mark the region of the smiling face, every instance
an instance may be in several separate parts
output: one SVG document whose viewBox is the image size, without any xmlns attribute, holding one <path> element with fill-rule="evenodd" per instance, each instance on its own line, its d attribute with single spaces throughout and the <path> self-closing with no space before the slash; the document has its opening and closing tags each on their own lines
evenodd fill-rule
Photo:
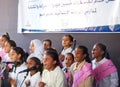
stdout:
<svg viewBox="0 0 120 87">
<path fill-rule="evenodd" d="M 44 68 L 50 71 L 51 70 L 53 70 L 56 66 L 56 61 L 54 60 L 53 59 L 49 54 L 45 53 L 44 56 L 44 60 L 43 65 L 44 63 Z"/>
<path fill-rule="evenodd" d="M 36 65 L 35 61 L 30 58 L 27 62 L 27 68 L 32 68 L 30 67 L 36 66 Z"/>
<path fill-rule="evenodd" d="M 9 53 L 12 47 L 11 46 L 8 42 L 5 42 L 4 52 L 5 51 L 7 53 Z"/>
<path fill-rule="evenodd" d="M 21 55 L 16 53 L 16 51 L 12 49 L 11 48 L 10 55 L 11 62 L 20 62 L 20 59 Z"/>
<path fill-rule="evenodd" d="M 92 57 L 94 58 L 98 58 L 103 56 L 104 52 L 105 51 L 101 50 L 102 49 L 98 46 L 100 45 L 95 44 L 93 47 L 92 52 Z"/>
<path fill-rule="evenodd" d="M 75 51 L 74 55 L 76 63 L 77 62 L 81 62 L 85 59 L 86 55 L 87 54 L 83 54 L 83 50 L 79 48 L 76 48 Z"/>
</svg>

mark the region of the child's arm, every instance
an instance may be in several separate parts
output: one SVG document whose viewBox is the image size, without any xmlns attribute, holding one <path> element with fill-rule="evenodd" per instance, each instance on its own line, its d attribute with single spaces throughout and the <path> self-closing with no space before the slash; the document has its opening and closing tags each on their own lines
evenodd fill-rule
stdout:
<svg viewBox="0 0 120 87">
<path fill-rule="evenodd" d="M 26 82 L 25 80 L 26 87 L 29 87 L 31 83 L 30 82 L 28 79 Z"/>
<path fill-rule="evenodd" d="M 90 76 L 86 78 L 85 81 L 85 86 L 83 87 L 93 87 L 93 81 L 94 81 L 92 76 Z"/>
<path fill-rule="evenodd" d="M 46 84 L 43 82 L 39 82 L 39 87 L 45 87 Z"/>
<path fill-rule="evenodd" d="M 11 87 L 17 87 L 16 80 L 15 80 L 11 78 L 9 78 L 9 81 L 11 85 Z"/>
</svg>

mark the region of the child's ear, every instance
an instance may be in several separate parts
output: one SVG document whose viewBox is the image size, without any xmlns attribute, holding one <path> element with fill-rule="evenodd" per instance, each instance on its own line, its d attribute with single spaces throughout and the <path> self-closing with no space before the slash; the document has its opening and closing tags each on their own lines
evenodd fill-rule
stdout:
<svg viewBox="0 0 120 87">
<path fill-rule="evenodd" d="M 73 45 L 73 41 L 72 42 L 71 40 L 70 45 Z"/>
<path fill-rule="evenodd" d="M 101 51 L 101 55 L 105 54 L 105 52 L 103 51 Z"/>
<path fill-rule="evenodd" d="M 87 56 L 87 54 L 84 54 L 84 58 L 88 57 Z"/>
<path fill-rule="evenodd" d="M 20 59 L 21 55 L 22 54 L 18 54 L 18 58 Z"/>
<path fill-rule="evenodd" d="M 37 70 L 39 67 L 39 65 L 36 65 Z"/>
<path fill-rule="evenodd" d="M 54 60 L 53 64 L 56 65 L 57 62 Z"/>
</svg>

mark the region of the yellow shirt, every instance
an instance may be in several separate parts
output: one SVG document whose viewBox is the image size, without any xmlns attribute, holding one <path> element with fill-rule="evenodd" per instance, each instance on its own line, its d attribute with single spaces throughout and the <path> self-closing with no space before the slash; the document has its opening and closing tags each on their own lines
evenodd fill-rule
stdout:
<svg viewBox="0 0 120 87">
<path fill-rule="evenodd" d="M 71 72 L 72 78 L 74 75 L 75 72 L 81 70 L 82 67 L 83 67 L 83 65 L 85 65 L 87 62 L 85 60 L 79 64 L 80 64 L 77 66 L 77 62 L 75 62 L 74 64 L 71 65 L 71 67 L 70 67 L 70 72 Z M 93 77 L 92 76 L 89 76 L 81 83 L 77 87 L 93 87 Z M 77 67 L 76 66 L 77 66 Z M 73 80 L 72 81 L 73 81 Z"/>
</svg>

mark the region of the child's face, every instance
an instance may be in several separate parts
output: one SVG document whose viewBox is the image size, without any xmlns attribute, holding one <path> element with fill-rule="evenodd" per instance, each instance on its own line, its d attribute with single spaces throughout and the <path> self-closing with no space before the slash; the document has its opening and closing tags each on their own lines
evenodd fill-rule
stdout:
<svg viewBox="0 0 120 87">
<path fill-rule="evenodd" d="M 86 56 L 86 54 L 83 54 L 83 53 L 82 49 L 78 48 L 76 48 L 75 51 L 74 55 L 76 63 L 77 62 L 82 62 Z"/>
<path fill-rule="evenodd" d="M 94 45 L 92 51 L 92 57 L 95 58 L 101 57 L 104 53 L 104 51 L 102 51 L 100 47 L 98 45 Z"/>
<path fill-rule="evenodd" d="M 29 47 L 30 53 L 34 53 L 34 44 L 32 42 Z"/>
<path fill-rule="evenodd" d="M 4 46 L 6 41 L 6 38 L 2 37 L 1 38 L 1 45 Z"/>
<path fill-rule="evenodd" d="M 29 59 L 27 63 L 27 68 L 30 68 L 36 65 L 35 61 L 31 59 Z"/>
<path fill-rule="evenodd" d="M 45 54 L 44 56 L 44 60 L 43 65 L 44 63 L 44 68 L 48 70 L 51 70 L 55 67 L 56 61 L 54 60 L 53 59 L 49 54 Z"/>
<path fill-rule="evenodd" d="M 44 48 L 45 51 L 47 48 L 51 48 L 49 41 L 45 41 L 43 42 Z"/>
<path fill-rule="evenodd" d="M 5 42 L 5 46 L 4 49 L 6 53 L 9 53 L 11 49 L 11 45 L 7 42 Z"/>
<path fill-rule="evenodd" d="M 72 41 L 69 40 L 71 39 L 67 36 L 64 36 L 62 40 L 62 46 L 65 47 L 70 47 L 72 45 Z"/>
<path fill-rule="evenodd" d="M 65 61 L 66 67 L 70 67 L 74 61 L 71 55 L 67 54 L 65 57 Z"/>
<path fill-rule="evenodd" d="M 21 55 L 16 53 L 16 51 L 12 49 L 11 48 L 10 55 L 11 62 L 20 62 L 19 57 L 20 59 Z"/>
</svg>

